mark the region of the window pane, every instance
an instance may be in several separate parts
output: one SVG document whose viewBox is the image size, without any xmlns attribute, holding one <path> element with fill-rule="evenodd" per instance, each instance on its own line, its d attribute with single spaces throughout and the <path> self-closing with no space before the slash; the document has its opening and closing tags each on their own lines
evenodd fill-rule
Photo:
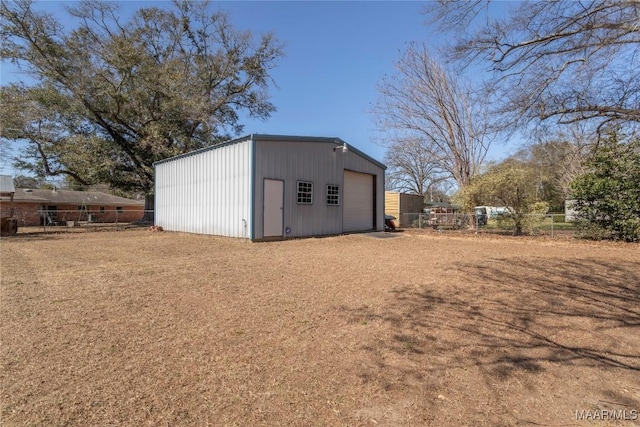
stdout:
<svg viewBox="0 0 640 427">
<path fill-rule="evenodd" d="M 297 183 L 297 204 L 312 204 L 313 183 L 309 182 L 299 181 Z"/>
<path fill-rule="evenodd" d="M 326 201 L 327 205 L 339 205 L 339 186 L 335 185 L 327 185 L 327 196 Z"/>
</svg>

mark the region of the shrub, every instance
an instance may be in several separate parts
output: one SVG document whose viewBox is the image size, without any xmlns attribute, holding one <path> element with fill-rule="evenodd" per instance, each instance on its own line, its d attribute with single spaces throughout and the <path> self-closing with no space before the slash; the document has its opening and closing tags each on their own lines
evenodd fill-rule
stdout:
<svg viewBox="0 0 640 427">
<path fill-rule="evenodd" d="M 573 208 L 577 211 L 578 235 L 582 238 L 623 240 L 629 242 L 640 242 L 640 178 L 640 140 L 636 139 L 625 143 L 619 142 L 616 134 L 612 134 L 595 148 L 587 162 L 587 172 L 576 179 L 572 184 L 573 197 L 576 201 Z"/>
</svg>

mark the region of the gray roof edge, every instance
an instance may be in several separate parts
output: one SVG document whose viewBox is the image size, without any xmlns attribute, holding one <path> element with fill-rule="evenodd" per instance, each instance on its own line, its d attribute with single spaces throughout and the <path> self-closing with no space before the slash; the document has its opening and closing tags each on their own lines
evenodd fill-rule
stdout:
<svg viewBox="0 0 640 427">
<path fill-rule="evenodd" d="M 385 165 L 338 137 L 295 136 L 289 135 L 261 134 L 250 134 L 232 140 L 193 151 L 159 161 L 154 162 L 154 167 L 159 164 L 175 160 L 233 144 L 252 140 L 258 142 L 263 141 L 267 142 L 271 141 L 294 142 L 310 142 L 331 143 L 339 145 L 347 144 L 348 150 L 352 151 L 361 157 L 369 161 L 384 170 L 388 169 Z"/>
<path fill-rule="evenodd" d="M 16 188 L 14 202 L 20 203 L 53 202 L 72 204 L 82 204 L 84 200 L 85 204 L 100 205 L 144 206 L 144 200 L 138 200 L 130 199 L 106 193 L 94 191 L 77 191 L 73 190 L 59 189 L 54 192 L 53 190 Z M 57 199 L 52 195 L 58 193 L 61 199 Z"/>
</svg>

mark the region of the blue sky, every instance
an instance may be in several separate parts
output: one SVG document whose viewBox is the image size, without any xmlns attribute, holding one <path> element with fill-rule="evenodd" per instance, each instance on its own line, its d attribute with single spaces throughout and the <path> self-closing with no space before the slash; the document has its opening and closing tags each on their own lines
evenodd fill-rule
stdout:
<svg viewBox="0 0 640 427">
<path fill-rule="evenodd" d="M 249 26 L 259 31 L 273 31 L 285 44 L 286 56 L 272 74 L 278 86 L 272 90 L 272 100 L 278 110 L 267 122 L 251 121 L 246 126 L 247 133 L 267 133 L 340 137 L 381 161 L 384 154 L 383 148 L 373 143 L 374 125 L 370 110 L 377 97 L 375 85 L 384 74 L 393 72 L 394 63 L 409 41 L 427 38 L 428 28 L 422 24 L 424 18 L 419 12 L 423 4 L 416 2 L 239 2 L 222 4 L 231 14 L 238 27 Z"/>
<path fill-rule="evenodd" d="M 245 134 L 259 133 L 339 137 L 382 162 L 385 148 L 375 142 L 375 125 L 370 111 L 377 98 L 376 84 L 383 76 L 394 72 L 394 64 L 411 41 L 424 41 L 435 49 L 444 42 L 441 35 L 434 34 L 425 23 L 426 17 L 420 13 L 425 3 L 415 2 L 320 1 L 316 2 L 289 1 L 225 1 L 211 4 L 228 12 L 235 27 L 244 30 L 249 29 L 257 33 L 272 31 L 284 45 L 285 56 L 271 74 L 277 85 L 270 90 L 271 100 L 278 110 L 266 121 L 244 118 Z M 170 4 L 166 2 L 122 2 L 124 13 L 142 6 Z M 18 78 L 12 67 L 2 64 L 2 85 Z M 60 2 L 43 2 L 39 5 L 48 10 L 60 10 Z M 1 173 L 17 174 L 6 160 L 2 158 Z M 494 156 L 501 154 L 494 150 Z"/>
</svg>

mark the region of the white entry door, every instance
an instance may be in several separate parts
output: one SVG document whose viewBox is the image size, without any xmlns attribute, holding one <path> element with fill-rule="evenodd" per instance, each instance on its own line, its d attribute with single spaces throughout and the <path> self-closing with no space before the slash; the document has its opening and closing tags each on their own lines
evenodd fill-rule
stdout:
<svg viewBox="0 0 640 427">
<path fill-rule="evenodd" d="M 264 179 L 264 194 L 263 233 L 263 237 L 282 237 L 283 233 L 283 214 L 284 182 L 279 180 Z"/>
</svg>

